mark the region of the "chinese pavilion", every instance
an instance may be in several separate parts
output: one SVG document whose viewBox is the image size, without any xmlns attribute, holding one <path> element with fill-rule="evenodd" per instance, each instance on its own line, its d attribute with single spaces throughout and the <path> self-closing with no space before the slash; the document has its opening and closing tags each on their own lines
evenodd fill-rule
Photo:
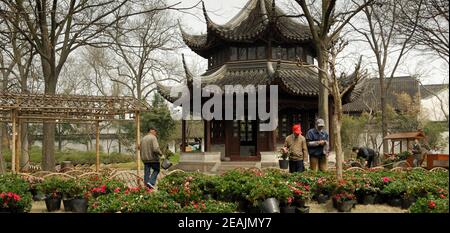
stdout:
<svg viewBox="0 0 450 233">
<path fill-rule="evenodd" d="M 208 33 L 200 35 L 190 35 L 180 27 L 183 39 L 187 46 L 198 55 L 208 60 L 208 70 L 199 77 L 202 86 L 211 85 L 216 85 L 222 88 L 226 85 L 278 85 L 278 128 L 274 131 L 259 131 L 259 120 L 242 119 L 238 120 L 204 120 L 205 152 L 220 152 L 222 158 L 227 157 L 234 161 L 261 161 L 261 153 L 274 152 L 284 141 L 285 137 L 289 135 L 293 124 L 300 123 L 302 127 L 302 134 L 306 134 L 307 130 L 313 127 L 318 111 L 318 101 L 319 85 L 318 74 L 315 68 L 299 64 L 313 64 L 316 56 L 309 27 L 288 16 L 279 8 L 275 4 L 273 0 L 249 0 L 240 12 L 226 24 L 220 25 L 214 23 L 208 15 L 204 3 L 203 8 Z M 170 97 L 170 87 L 158 83 L 157 87 L 160 94 L 172 103 L 176 100 Z M 183 57 L 187 86 L 192 87 L 193 75 L 187 68 Z M 344 104 L 355 98 L 354 92 L 344 99 Z M 185 124 L 183 120 L 182 135 L 185 135 Z M 330 103 L 330 118 L 332 113 L 332 107 Z M 185 139 L 181 149 L 185 148 Z M 201 99 L 203 104 L 206 99 Z"/>
</svg>

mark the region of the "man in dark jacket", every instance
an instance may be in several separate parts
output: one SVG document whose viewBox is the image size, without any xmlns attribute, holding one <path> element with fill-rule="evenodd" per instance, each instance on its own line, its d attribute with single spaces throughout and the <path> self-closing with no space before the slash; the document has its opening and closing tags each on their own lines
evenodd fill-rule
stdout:
<svg viewBox="0 0 450 233">
<path fill-rule="evenodd" d="M 315 171 L 319 170 L 322 171 L 326 171 L 327 169 L 328 143 L 329 137 L 328 133 L 324 129 L 325 124 L 323 119 L 317 119 L 315 128 L 309 130 L 306 135 L 306 140 L 308 148 L 310 159 L 310 168 Z"/>
<path fill-rule="evenodd" d="M 367 167 L 371 168 L 374 164 L 374 160 L 376 157 L 377 153 L 372 149 L 365 147 L 354 147 L 353 146 L 352 151 L 357 154 L 356 158 L 358 159 L 362 159 L 365 161 L 367 161 Z"/>
<path fill-rule="evenodd" d="M 140 145 L 140 155 L 142 160 L 144 164 L 144 181 L 146 186 L 153 189 L 156 183 L 157 177 L 160 171 L 160 158 L 162 154 L 156 137 L 157 135 L 157 131 L 155 128 L 151 127 L 147 135 L 142 138 Z M 154 171 L 151 173 L 151 169 Z"/>
</svg>

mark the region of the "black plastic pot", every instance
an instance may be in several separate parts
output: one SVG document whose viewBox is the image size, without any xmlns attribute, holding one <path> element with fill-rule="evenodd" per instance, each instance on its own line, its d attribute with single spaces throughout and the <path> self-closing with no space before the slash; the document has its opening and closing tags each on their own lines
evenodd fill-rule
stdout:
<svg viewBox="0 0 450 233">
<path fill-rule="evenodd" d="M 323 204 L 327 202 L 329 200 L 329 196 L 328 195 L 320 194 L 316 197 L 319 204 Z"/>
<path fill-rule="evenodd" d="M 12 211 L 8 208 L 0 208 L 0 213 L 9 213 Z"/>
<path fill-rule="evenodd" d="M 336 202 L 336 207 L 339 212 L 351 212 L 351 210 L 353 207 L 355 202 L 352 200 L 350 201 Z"/>
<path fill-rule="evenodd" d="M 332 203 L 334 208 L 338 208 L 338 204 L 336 199 L 334 198 L 332 198 Z"/>
<path fill-rule="evenodd" d="M 374 204 L 376 199 L 376 195 L 374 194 L 367 194 L 363 196 L 363 199 L 362 204 L 365 205 L 370 205 Z"/>
<path fill-rule="evenodd" d="M 72 211 L 76 213 L 85 213 L 87 212 L 88 202 L 86 199 L 82 198 L 78 199 L 73 199 L 71 205 L 72 203 Z"/>
<path fill-rule="evenodd" d="M 402 199 L 400 198 L 391 198 L 388 202 L 389 205 L 395 207 L 401 207 L 402 205 Z"/>
<path fill-rule="evenodd" d="M 72 210 L 72 200 L 74 199 L 63 199 L 64 210 L 67 212 L 73 211 Z"/>
<path fill-rule="evenodd" d="M 61 203 L 61 198 L 46 198 L 45 201 L 48 212 L 50 212 L 55 211 L 60 209 Z"/>
<path fill-rule="evenodd" d="M 296 206 L 284 206 L 280 207 L 280 212 L 283 213 L 296 213 Z"/>
<path fill-rule="evenodd" d="M 279 201 L 275 198 L 268 198 L 261 204 L 260 208 L 263 213 L 280 213 Z"/>
<path fill-rule="evenodd" d="M 406 197 L 408 198 L 403 198 L 402 201 L 401 208 L 404 209 L 408 209 L 412 204 L 416 202 L 416 198 L 414 197 Z"/>
<path fill-rule="evenodd" d="M 289 165 L 289 160 L 279 160 L 279 163 L 280 169 L 288 169 Z"/>
<path fill-rule="evenodd" d="M 12 208 L 14 209 L 10 209 L 10 213 L 24 213 L 24 209 L 22 208 Z"/>
<path fill-rule="evenodd" d="M 299 207 L 305 207 L 306 205 L 306 204 L 305 200 L 296 200 L 295 203 L 296 206 Z"/>
<path fill-rule="evenodd" d="M 308 206 L 303 206 L 305 207 L 300 207 L 296 209 L 297 211 L 297 213 L 305 214 L 310 212 L 310 207 Z"/>
</svg>

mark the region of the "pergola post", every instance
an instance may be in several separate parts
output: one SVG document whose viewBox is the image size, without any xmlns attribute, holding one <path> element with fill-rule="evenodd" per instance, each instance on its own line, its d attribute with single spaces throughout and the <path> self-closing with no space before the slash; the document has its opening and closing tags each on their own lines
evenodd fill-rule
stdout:
<svg viewBox="0 0 450 233">
<path fill-rule="evenodd" d="M 140 177 L 141 164 L 140 149 L 140 140 L 141 142 L 140 135 L 140 112 L 138 111 L 137 110 L 135 114 L 136 132 L 136 147 L 137 171 L 137 176 Z M 138 179 L 138 183 L 140 183 L 140 179 Z"/>
<path fill-rule="evenodd" d="M 17 154 L 16 148 L 17 150 L 16 143 L 16 136 L 17 132 L 16 123 L 16 117 L 15 112 L 17 112 L 13 109 L 11 112 L 12 122 L 12 148 L 11 165 L 11 169 L 14 174 L 16 171 L 16 158 Z"/>
<path fill-rule="evenodd" d="M 15 169 L 16 172 L 20 172 L 20 165 L 21 147 L 22 142 L 21 137 L 21 121 L 17 116 L 17 111 L 16 113 L 16 120 L 17 128 L 16 135 L 17 133 L 16 146 L 15 144 L 16 148 L 15 165 L 16 166 Z"/>
<path fill-rule="evenodd" d="M 96 172 L 99 172 L 100 168 L 100 158 L 99 141 L 99 122 L 97 119 L 96 124 Z"/>
<path fill-rule="evenodd" d="M 186 120 L 182 119 L 182 135 L 181 152 L 186 152 Z"/>
</svg>

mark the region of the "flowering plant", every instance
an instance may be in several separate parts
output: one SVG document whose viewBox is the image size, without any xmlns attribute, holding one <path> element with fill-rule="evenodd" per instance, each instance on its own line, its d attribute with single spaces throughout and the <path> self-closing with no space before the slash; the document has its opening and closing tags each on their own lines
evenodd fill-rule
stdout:
<svg viewBox="0 0 450 233">
<path fill-rule="evenodd" d="M 5 192 L 1 193 L 0 194 L 0 203 L 2 208 L 16 208 L 21 199 L 21 196 L 15 193 L 9 192 L 5 193 Z"/>
<path fill-rule="evenodd" d="M 430 196 L 420 198 L 410 207 L 409 211 L 412 213 L 449 213 L 449 199 L 443 195 L 441 196 L 436 196 L 428 195 Z"/>
<path fill-rule="evenodd" d="M 38 185 L 38 189 L 41 193 L 45 194 L 50 198 L 54 199 L 58 198 L 62 198 L 61 197 L 65 188 L 65 182 L 66 181 L 61 178 L 57 177 L 52 177 L 45 179 L 43 182 Z"/>
<path fill-rule="evenodd" d="M 341 203 L 345 201 L 351 201 L 356 199 L 355 195 L 350 193 L 344 192 L 342 193 L 338 193 L 334 195 L 334 199 L 335 199 L 337 203 Z"/>
</svg>

